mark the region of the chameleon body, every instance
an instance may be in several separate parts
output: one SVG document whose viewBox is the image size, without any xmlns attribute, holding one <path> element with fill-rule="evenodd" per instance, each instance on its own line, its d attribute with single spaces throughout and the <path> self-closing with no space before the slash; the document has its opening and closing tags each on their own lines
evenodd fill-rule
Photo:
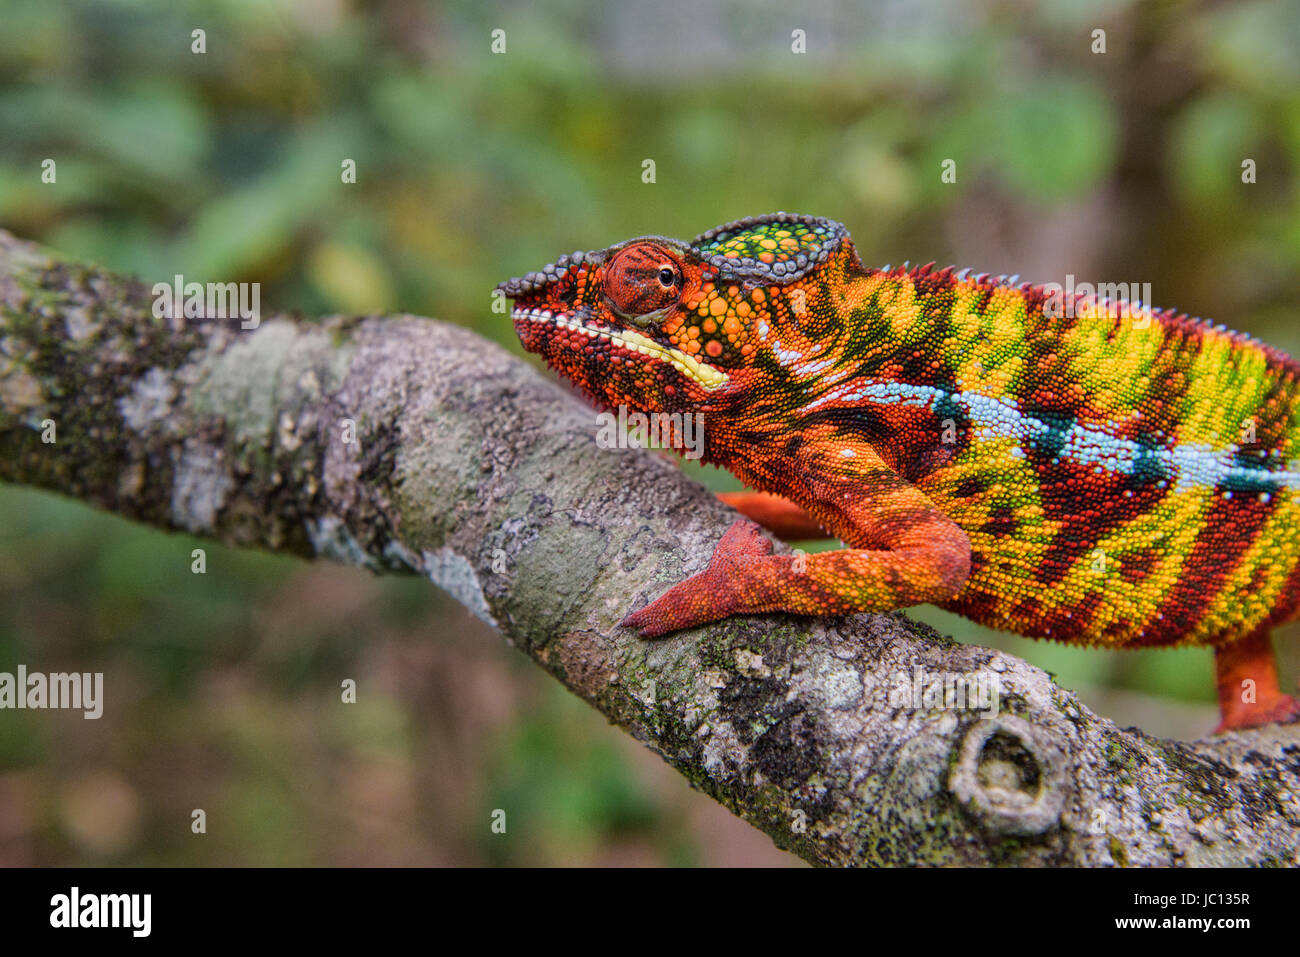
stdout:
<svg viewBox="0 0 1300 957">
<path fill-rule="evenodd" d="M 1278 689 L 1268 630 L 1300 610 L 1300 363 L 1239 332 L 1147 305 L 1060 294 L 1046 287 L 930 266 L 874 269 L 862 265 L 844 226 L 829 220 L 781 213 L 729 223 L 685 242 L 652 235 L 571 256 L 498 288 L 514 300 L 512 318 L 522 343 L 604 409 L 704 415 L 705 460 L 730 470 L 754 491 L 722 497 L 784 538 L 839 537 L 847 548 L 795 558 L 777 555 L 753 523 L 742 519 L 723 537 L 709 567 L 624 620 L 650 637 L 736 614 L 776 611 L 827 616 L 932 602 L 987 625 L 1037 638 L 1115 648 L 1208 644 L 1216 649 L 1223 729 L 1297 718 L 1300 707 Z M 1241 701 L 1245 678 L 1255 682 L 1255 701 Z"/>
</svg>

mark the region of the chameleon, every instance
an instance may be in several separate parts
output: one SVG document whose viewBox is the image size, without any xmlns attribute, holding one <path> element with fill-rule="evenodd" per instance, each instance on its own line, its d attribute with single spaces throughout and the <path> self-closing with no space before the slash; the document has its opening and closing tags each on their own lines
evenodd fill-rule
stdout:
<svg viewBox="0 0 1300 957">
<path fill-rule="evenodd" d="M 1105 648 L 1212 647 L 1222 732 L 1300 719 L 1300 702 L 1280 689 L 1270 631 L 1300 614 L 1300 364 L 1284 352 L 1210 321 L 1081 289 L 1063 302 L 1058 289 L 948 266 L 864 266 L 844 225 L 826 218 L 779 213 L 727 222 L 687 242 L 651 235 L 560 257 L 552 265 L 501 284 L 519 341 L 601 409 L 664 414 L 703 415 L 706 461 L 732 472 L 749 491 L 719 495 L 742 515 L 718 542 L 709 565 L 622 621 L 648 639 L 735 615 L 766 613 L 835 616 L 931 603 L 996 629 L 1069 644 Z M 805 555 L 778 554 L 760 526 L 782 539 L 839 538 L 844 548 Z"/>
</svg>

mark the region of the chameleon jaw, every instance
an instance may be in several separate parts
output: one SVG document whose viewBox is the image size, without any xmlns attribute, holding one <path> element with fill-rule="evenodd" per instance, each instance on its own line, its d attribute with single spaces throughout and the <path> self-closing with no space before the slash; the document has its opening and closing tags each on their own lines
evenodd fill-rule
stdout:
<svg viewBox="0 0 1300 957">
<path fill-rule="evenodd" d="M 727 374 L 678 349 L 662 345 L 635 331 L 594 327 L 546 309 L 516 306 L 512 311 L 512 320 L 524 319 L 535 322 L 550 323 L 562 328 L 580 332 L 589 337 L 606 339 L 625 349 L 671 365 L 680 373 L 707 391 L 713 391 L 725 385 L 730 380 Z"/>
</svg>

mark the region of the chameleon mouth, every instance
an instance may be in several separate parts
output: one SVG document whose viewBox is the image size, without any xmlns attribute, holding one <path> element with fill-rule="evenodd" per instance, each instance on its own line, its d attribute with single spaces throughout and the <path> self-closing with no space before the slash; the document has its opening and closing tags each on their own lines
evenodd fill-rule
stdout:
<svg viewBox="0 0 1300 957">
<path fill-rule="evenodd" d="M 603 328 L 586 325 L 576 320 L 545 309 L 516 306 L 512 311 L 512 320 L 523 319 L 536 322 L 553 324 L 562 328 L 580 332 L 589 337 L 604 339 L 632 352 L 669 364 L 679 372 L 705 390 L 712 391 L 722 387 L 730 380 L 727 374 L 700 361 L 693 356 L 675 348 L 662 345 L 632 330 Z"/>
</svg>

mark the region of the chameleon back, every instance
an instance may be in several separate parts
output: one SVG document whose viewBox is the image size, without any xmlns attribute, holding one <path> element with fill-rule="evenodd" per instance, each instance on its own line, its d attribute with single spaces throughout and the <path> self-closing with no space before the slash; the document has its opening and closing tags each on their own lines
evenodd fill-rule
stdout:
<svg viewBox="0 0 1300 957">
<path fill-rule="evenodd" d="M 1292 358 L 1249 337 L 1171 312 L 1083 298 L 1066 305 L 1043 289 L 920 269 L 869 275 L 862 314 L 888 324 L 891 342 L 921 344 L 923 354 L 951 357 L 922 376 L 903 372 L 893 388 L 897 402 L 927 400 L 947 455 L 923 446 L 904 451 L 916 483 L 969 534 L 974 559 L 968 585 L 947 607 L 994 627 L 1074 643 L 1132 646 L 1222 643 L 1293 616 L 1300 602 L 1300 471 L 1298 467 L 1300 368 Z"/>
</svg>

